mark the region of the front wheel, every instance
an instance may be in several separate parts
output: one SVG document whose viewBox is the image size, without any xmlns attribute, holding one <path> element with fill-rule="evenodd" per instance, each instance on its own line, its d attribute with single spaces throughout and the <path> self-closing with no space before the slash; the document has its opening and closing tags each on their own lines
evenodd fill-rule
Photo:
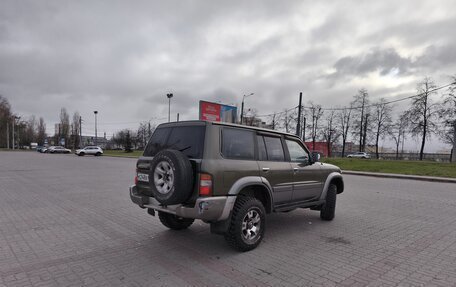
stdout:
<svg viewBox="0 0 456 287">
<path fill-rule="evenodd" d="M 83 152 L 81 152 L 77 155 L 80 156 L 84 156 L 86 154 Z"/>
<path fill-rule="evenodd" d="M 176 230 L 180 230 L 185 229 L 192 225 L 194 221 L 194 219 L 188 218 L 184 218 L 176 216 L 176 215 L 158 211 L 158 215 L 160 220 L 163 225 L 171 229 Z"/>
<path fill-rule="evenodd" d="M 335 215 L 336 202 L 337 192 L 337 186 L 334 184 L 330 184 L 326 196 L 326 202 L 322 205 L 320 215 L 321 219 L 326 221 L 330 221 L 334 219 Z"/>
<path fill-rule="evenodd" d="M 265 230 L 265 210 L 263 204 L 257 199 L 252 197 L 238 196 L 232 212 L 230 227 L 225 235 L 225 240 L 234 248 L 240 251 L 248 251 L 257 247 L 261 242 L 263 238 Z"/>
</svg>

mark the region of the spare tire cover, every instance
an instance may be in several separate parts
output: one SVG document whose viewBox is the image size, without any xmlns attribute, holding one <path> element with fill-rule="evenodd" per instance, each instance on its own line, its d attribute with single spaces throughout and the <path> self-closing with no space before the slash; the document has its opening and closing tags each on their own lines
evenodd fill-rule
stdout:
<svg viewBox="0 0 456 287">
<path fill-rule="evenodd" d="M 151 172 L 152 178 L 150 181 L 151 189 L 154 196 L 159 202 L 165 205 L 170 205 L 183 203 L 191 196 L 193 188 L 193 172 L 191 164 L 189 160 L 182 152 L 175 150 L 164 150 L 157 153 L 154 157 L 151 163 Z"/>
</svg>

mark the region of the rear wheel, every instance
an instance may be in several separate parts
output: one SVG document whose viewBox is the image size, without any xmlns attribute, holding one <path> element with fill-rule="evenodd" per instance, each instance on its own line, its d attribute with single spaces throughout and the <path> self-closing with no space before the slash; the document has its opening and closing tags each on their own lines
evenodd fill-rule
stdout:
<svg viewBox="0 0 456 287">
<path fill-rule="evenodd" d="M 327 221 L 332 221 L 335 216 L 336 201 L 337 193 L 337 186 L 334 184 L 330 184 L 330 185 L 327 192 L 326 198 L 326 202 L 322 205 L 320 215 L 321 219 Z"/>
<path fill-rule="evenodd" d="M 240 251 L 248 251 L 257 247 L 261 242 L 263 238 L 265 230 L 265 210 L 263 205 L 257 198 L 242 196 L 238 196 L 232 212 L 230 227 L 225 235 L 226 241 L 234 248 Z"/>
<path fill-rule="evenodd" d="M 176 215 L 158 211 L 158 215 L 160 220 L 163 225 L 171 229 L 176 230 L 180 230 L 185 229 L 192 225 L 194 221 L 194 219 L 188 218 L 184 218 L 176 216 Z"/>
<path fill-rule="evenodd" d="M 102 153 L 98 152 L 94 155 L 96 156 L 100 156 L 101 154 Z"/>
</svg>

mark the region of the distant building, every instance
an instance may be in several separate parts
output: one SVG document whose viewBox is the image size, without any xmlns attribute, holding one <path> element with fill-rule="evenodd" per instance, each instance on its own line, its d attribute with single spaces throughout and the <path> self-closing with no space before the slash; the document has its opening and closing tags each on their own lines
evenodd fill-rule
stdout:
<svg viewBox="0 0 456 287">
<path fill-rule="evenodd" d="M 272 129 L 272 126 L 263 121 L 259 118 L 252 116 L 244 116 L 243 119 L 243 123 L 248 126 L 251 126 L 263 128 Z"/>
</svg>

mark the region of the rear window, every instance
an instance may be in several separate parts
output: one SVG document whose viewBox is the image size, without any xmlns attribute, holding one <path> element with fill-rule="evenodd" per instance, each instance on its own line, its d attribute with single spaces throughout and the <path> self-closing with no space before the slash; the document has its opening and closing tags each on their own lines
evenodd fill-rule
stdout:
<svg viewBox="0 0 456 287">
<path fill-rule="evenodd" d="M 156 129 L 149 142 L 144 152 L 144 156 L 153 156 L 163 149 L 171 149 L 178 150 L 190 158 L 202 158 L 205 130 L 205 126 L 180 126 L 182 127 L 162 128 Z"/>
</svg>

